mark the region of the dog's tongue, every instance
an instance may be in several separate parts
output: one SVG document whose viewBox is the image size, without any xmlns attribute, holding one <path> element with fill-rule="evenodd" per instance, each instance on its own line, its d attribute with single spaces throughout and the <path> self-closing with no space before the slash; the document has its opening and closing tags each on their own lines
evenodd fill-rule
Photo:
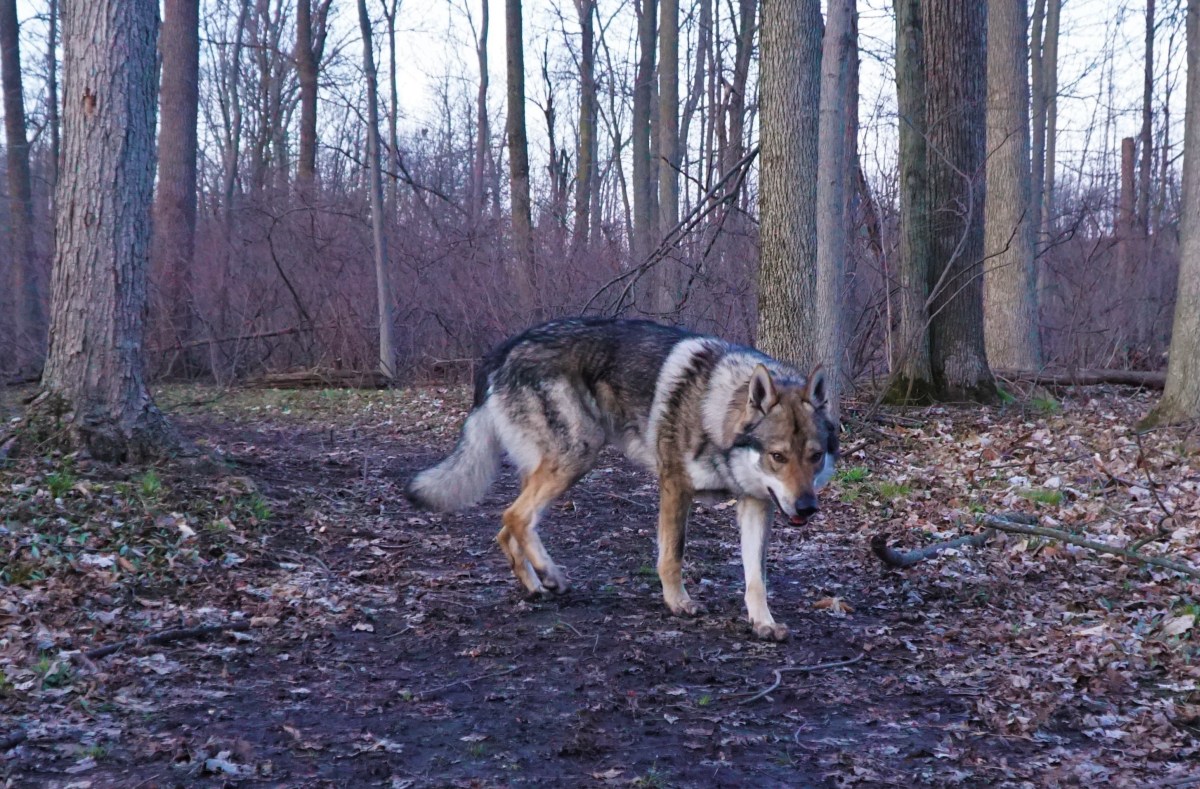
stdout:
<svg viewBox="0 0 1200 789">
<path fill-rule="evenodd" d="M 802 526 L 806 525 L 808 520 L 806 517 L 796 516 L 791 516 L 788 521 L 793 525 Z"/>
</svg>

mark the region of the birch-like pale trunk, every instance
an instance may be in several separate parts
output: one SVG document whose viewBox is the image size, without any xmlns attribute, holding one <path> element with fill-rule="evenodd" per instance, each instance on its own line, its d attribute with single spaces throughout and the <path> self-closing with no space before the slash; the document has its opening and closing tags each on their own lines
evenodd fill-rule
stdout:
<svg viewBox="0 0 1200 789">
<path fill-rule="evenodd" d="M 846 195 L 852 172 L 851 151 L 846 128 L 850 120 L 850 108 L 858 102 L 851 84 L 852 62 L 857 56 L 855 29 L 856 0 L 829 0 L 821 60 L 820 106 L 816 200 L 817 274 L 817 302 L 816 307 L 818 351 L 816 359 L 828 372 L 826 380 L 831 414 L 836 419 L 839 413 L 839 396 L 842 389 L 842 373 L 845 342 L 843 312 L 848 228 L 847 224 Z"/>
<path fill-rule="evenodd" d="M 393 336 L 393 324 L 382 181 L 378 99 L 378 81 L 373 51 L 371 23 L 365 0 L 358 0 L 357 4 L 363 47 L 363 63 L 366 80 L 368 117 L 367 138 L 367 165 L 369 172 L 369 188 L 379 327 L 379 370 L 387 379 L 394 380 L 396 357 Z"/>
<path fill-rule="evenodd" d="M 1180 212 L 1180 270 L 1166 383 L 1162 400 L 1145 421 L 1145 426 L 1183 422 L 1200 418 L 1200 4 L 1189 2 L 1187 10 L 1187 87 L 1184 141 L 1183 182 Z"/>
<path fill-rule="evenodd" d="M 817 334 L 824 329 L 817 325 L 815 307 L 818 298 L 816 269 L 817 241 L 816 217 L 822 20 L 819 0 L 772 0 L 763 7 L 761 37 L 760 96 L 761 101 L 760 208 L 761 261 L 759 270 L 757 346 L 768 354 L 807 368 L 818 356 Z"/>
<path fill-rule="evenodd" d="M 990 364 L 1009 370 L 1038 370 L 1042 363 L 1037 304 L 1037 280 L 1034 263 L 1035 208 L 1032 201 L 1032 181 L 1029 134 L 1030 110 L 1025 0 L 1008 0 L 990 5 L 987 31 L 986 190 L 988 198 L 984 207 L 984 313 L 987 356 Z"/>
</svg>

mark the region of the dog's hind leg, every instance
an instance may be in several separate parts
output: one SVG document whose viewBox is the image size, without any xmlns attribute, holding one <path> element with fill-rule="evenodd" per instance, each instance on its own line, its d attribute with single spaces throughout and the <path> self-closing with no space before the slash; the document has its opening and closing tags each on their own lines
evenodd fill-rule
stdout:
<svg viewBox="0 0 1200 789">
<path fill-rule="evenodd" d="M 558 594 L 564 593 L 568 588 L 566 577 L 554 562 L 544 547 L 536 530 L 541 514 L 554 499 L 570 487 L 578 476 L 574 471 L 566 471 L 552 460 L 544 459 L 533 472 L 525 477 L 520 495 L 502 516 L 503 527 L 496 538 L 509 557 L 515 573 L 529 591 L 535 594 L 545 589 Z"/>
<path fill-rule="evenodd" d="M 682 561 L 686 537 L 686 524 L 692 500 L 691 489 L 664 475 L 660 481 L 660 504 L 658 530 L 658 558 L 657 567 L 665 601 L 674 614 L 682 616 L 696 616 L 701 609 L 691 599 L 682 582 Z"/>
</svg>

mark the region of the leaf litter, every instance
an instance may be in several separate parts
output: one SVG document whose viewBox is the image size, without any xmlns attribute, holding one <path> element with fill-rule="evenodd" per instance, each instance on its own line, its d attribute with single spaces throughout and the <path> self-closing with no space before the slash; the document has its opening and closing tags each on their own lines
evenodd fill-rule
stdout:
<svg viewBox="0 0 1200 789">
<path fill-rule="evenodd" d="M 511 470 L 475 510 L 451 516 L 416 512 L 399 495 L 404 479 L 451 448 L 469 399 L 459 387 L 370 392 L 215 391 L 182 386 L 159 394 L 180 425 L 218 457 L 217 470 L 170 464 L 131 471 L 65 455 L 5 461 L 0 474 L 0 776 L 17 786 L 260 785 L 496 786 L 517 784 L 742 785 L 751 778 L 771 784 L 1070 786 L 1086 781 L 1183 786 L 1200 779 L 1200 669 L 1196 659 L 1200 585 L 1178 574 L 1038 537 L 1001 536 L 984 546 L 952 549 L 904 571 L 887 570 L 873 557 L 867 540 L 881 530 L 907 549 L 973 532 L 981 513 L 1020 512 L 1047 526 L 1109 545 L 1200 565 L 1200 433 L 1184 427 L 1137 435 L 1131 427 L 1152 405 L 1147 394 L 1098 388 L 1076 390 L 1053 409 L 908 409 L 901 420 L 854 421 L 838 477 L 825 494 L 823 514 L 804 529 L 779 526 L 768 557 L 773 609 L 794 635 L 783 645 L 754 642 L 743 620 L 737 534 L 727 502 L 697 504 L 690 529 L 686 580 L 707 611 L 697 621 L 674 620 L 662 608 L 654 564 L 654 480 L 611 455 L 546 515 L 546 544 L 573 577 L 573 593 L 551 601 L 525 601 L 493 543 L 499 513 L 514 493 Z M 240 628 L 154 645 L 137 638 L 226 623 Z M 130 645 L 100 660 L 85 658 L 89 649 L 128 641 Z"/>
</svg>

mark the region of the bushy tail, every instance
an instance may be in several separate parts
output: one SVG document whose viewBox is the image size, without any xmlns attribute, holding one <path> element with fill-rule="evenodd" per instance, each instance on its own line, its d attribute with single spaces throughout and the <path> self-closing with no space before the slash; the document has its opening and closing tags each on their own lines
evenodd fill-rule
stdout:
<svg viewBox="0 0 1200 789">
<path fill-rule="evenodd" d="M 486 493 L 500 468 L 501 450 L 490 411 L 486 406 L 474 409 L 465 422 L 462 433 L 453 452 L 442 462 L 417 474 L 408 484 L 405 494 L 414 504 L 428 509 L 445 512 L 460 510 L 478 502 Z"/>
</svg>

